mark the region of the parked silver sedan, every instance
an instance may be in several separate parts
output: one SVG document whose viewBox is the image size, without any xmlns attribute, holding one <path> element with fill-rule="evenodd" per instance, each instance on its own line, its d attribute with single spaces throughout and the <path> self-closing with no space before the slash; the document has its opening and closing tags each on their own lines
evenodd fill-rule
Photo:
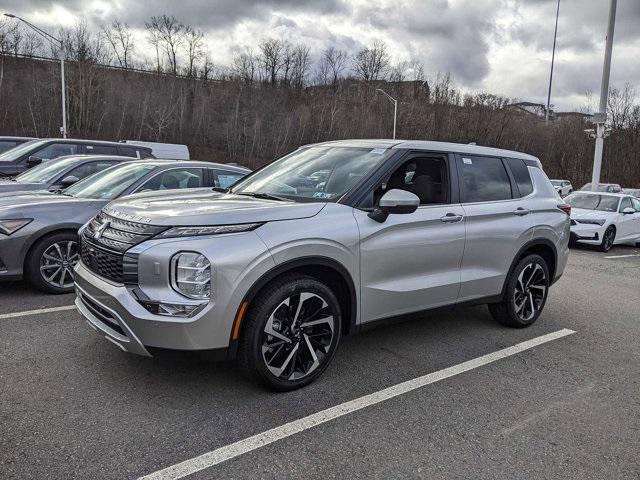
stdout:
<svg viewBox="0 0 640 480">
<path fill-rule="evenodd" d="M 166 190 L 205 187 L 209 190 L 213 187 L 227 187 L 247 174 L 249 169 L 212 163 L 191 161 L 144 160 L 117 165 L 78 182 L 61 193 L 37 192 L 21 195 L 0 197 L 0 280 L 28 279 L 35 287 L 50 293 L 61 293 L 73 291 L 72 271 L 79 258 L 77 243 L 77 230 L 113 199 L 139 192 L 148 196 L 163 196 Z"/>
</svg>

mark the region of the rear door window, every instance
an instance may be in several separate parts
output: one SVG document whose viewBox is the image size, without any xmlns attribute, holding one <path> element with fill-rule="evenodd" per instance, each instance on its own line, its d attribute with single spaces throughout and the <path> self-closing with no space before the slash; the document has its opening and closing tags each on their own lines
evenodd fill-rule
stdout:
<svg viewBox="0 0 640 480">
<path fill-rule="evenodd" d="M 512 194 L 510 178 L 500 158 L 461 155 L 459 164 L 461 165 L 462 175 L 462 203 L 483 202 L 505 200 L 513 198 Z"/>
<path fill-rule="evenodd" d="M 146 156 L 141 156 L 137 148 L 131 147 L 127 147 L 121 146 L 119 147 L 120 153 L 121 155 L 129 157 L 139 158 L 143 158 Z"/>
<path fill-rule="evenodd" d="M 157 175 L 145 183 L 138 191 L 149 191 L 168 190 L 188 188 L 198 188 L 204 186 L 204 171 L 200 168 L 185 168 L 183 169 L 174 169 L 168 170 Z"/>
<path fill-rule="evenodd" d="M 506 158 L 506 162 L 515 180 L 521 197 L 527 196 L 533 192 L 533 186 L 528 168 L 522 159 Z M 568 182 L 562 182 L 565 187 Z"/>
<path fill-rule="evenodd" d="M 85 145 L 86 153 L 89 154 L 113 155 L 118 155 L 118 149 L 116 146 L 102 145 Z"/>
<path fill-rule="evenodd" d="M 33 152 L 32 156 L 42 159 L 44 161 L 68 155 L 73 155 L 78 153 L 78 145 L 69 143 L 52 143 L 34 153 Z"/>
</svg>

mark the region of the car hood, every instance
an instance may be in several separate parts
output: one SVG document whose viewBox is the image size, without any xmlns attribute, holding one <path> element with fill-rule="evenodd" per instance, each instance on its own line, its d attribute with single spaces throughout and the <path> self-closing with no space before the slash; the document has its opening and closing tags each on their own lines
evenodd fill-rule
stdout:
<svg viewBox="0 0 640 480">
<path fill-rule="evenodd" d="M 49 192 L 38 192 L 28 193 L 20 192 L 22 193 L 13 195 L 9 193 L 5 195 L 0 195 L 0 216 L 4 213 L 11 211 L 29 212 L 31 210 L 44 210 L 42 209 L 54 210 L 65 207 L 85 204 L 104 203 L 104 200 L 82 199 Z"/>
<path fill-rule="evenodd" d="M 246 196 L 213 192 L 208 188 L 205 189 L 192 189 L 174 193 L 160 192 L 150 192 L 126 197 L 110 203 L 103 212 L 121 219 L 156 225 L 173 226 L 225 225 L 306 218 L 314 216 L 322 210 L 324 203 L 301 203 L 261 199 Z"/>
<path fill-rule="evenodd" d="M 45 183 L 21 183 L 9 180 L 0 179 L 0 195 L 9 192 L 21 192 L 30 191 L 47 190 L 49 185 Z"/>
<path fill-rule="evenodd" d="M 614 212 L 608 212 L 577 208 L 572 208 L 571 213 L 571 218 L 576 220 L 581 219 L 605 219 L 616 213 Z"/>
</svg>

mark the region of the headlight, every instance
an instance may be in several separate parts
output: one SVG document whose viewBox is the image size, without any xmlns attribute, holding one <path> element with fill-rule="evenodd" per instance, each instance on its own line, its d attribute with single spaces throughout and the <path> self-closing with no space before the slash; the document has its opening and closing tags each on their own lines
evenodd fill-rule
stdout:
<svg viewBox="0 0 640 480">
<path fill-rule="evenodd" d="M 181 252 L 173 256 L 171 263 L 171 285 L 177 292 L 191 299 L 209 299 L 211 296 L 211 265 L 208 259 L 204 255 L 194 252 Z"/>
<path fill-rule="evenodd" d="M 601 226 L 607 221 L 604 219 L 579 219 L 575 221 L 582 224 L 600 225 Z"/>
<path fill-rule="evenodd" d="M 262 223 L 251 223 L 249 224 L 213 226 L 176 227 L 174 227 L 169 229 L 157 235 L 153 238 L 187 237 L 191 236 L 212 235 L 231 233 L 239 233 L 253 230 L 262 225 Z"/>
<path fill-rule="evenodd" d="M 0 232 L 5 234 L 10 235 L 16 232 L 28 224 L 33 220 L 31 219 L 9 219 L 7 220 L 0 220 Z"/>
</svg>

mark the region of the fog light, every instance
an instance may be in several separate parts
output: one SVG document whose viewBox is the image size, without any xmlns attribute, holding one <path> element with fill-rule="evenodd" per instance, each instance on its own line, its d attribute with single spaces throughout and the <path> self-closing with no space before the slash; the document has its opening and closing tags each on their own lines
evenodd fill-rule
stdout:
<svg viewBox="0 0 640 480">
<path fill-rule="evenodd" d="M 175 304 L 153 301 L 149 301 L 139 300 L 140 303 L 151 313 L 155 315 L 185 318 L 191 317 L 201 310 L 207 303 L 195 304 Z"/>
</svg>

